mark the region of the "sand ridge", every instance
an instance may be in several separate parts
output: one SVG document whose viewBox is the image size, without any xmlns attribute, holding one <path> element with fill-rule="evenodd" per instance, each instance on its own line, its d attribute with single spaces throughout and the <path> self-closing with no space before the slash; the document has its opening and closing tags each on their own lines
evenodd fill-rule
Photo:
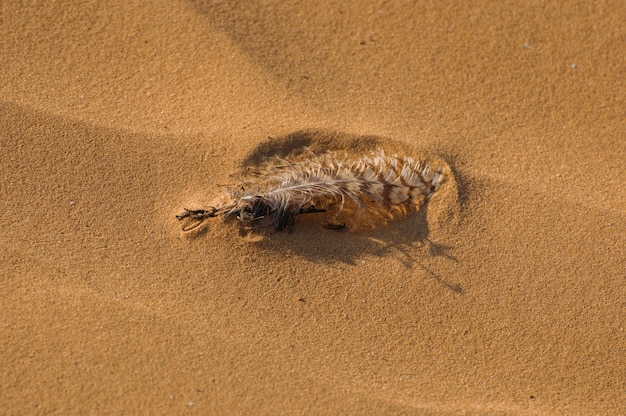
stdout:
<svg viewBox="0 0 626 416">
<path fill-rule="evenodd" d="M 373 4 L 178 1 L 2 5 L 0 21 L 0 176 L 0 302 L 0 406 L 9 414 L 153 413 L 244 414 L 624 414 L 626 222 L 626 150 L 623 75 L 625 5 L 617 0 L 571 5 L 552 2 L 466 4 L 458 1 Z M 442 158 L 454 173 L 454 183 L 414 216 L 365 233 L 336 232 L 305 221 L 293 233 L 273 233 L 262 239 L 240 231 L 236 224 L 213 222 L 204 234 L 190 238 L 182 233 L 174 215 L 191 200 L 202 204 L 242 166 L 281 150 L 267 137 L 299 139 L 291 144 L 344 146 L 347 139 L 356 151 L 376 143 Z"/>
</svg>

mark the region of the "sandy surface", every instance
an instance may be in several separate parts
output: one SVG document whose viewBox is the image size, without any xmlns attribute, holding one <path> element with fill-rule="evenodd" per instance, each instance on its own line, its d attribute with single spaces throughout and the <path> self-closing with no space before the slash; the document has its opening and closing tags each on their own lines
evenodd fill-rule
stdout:
<svg viewBox="0 0 626 416">
<path fill-rule="evenodd" d="M 421 2 L 377 2 L 368 6 L 315 2 L 251 2 L 176 1 L 41 2 L 37 7 L 5 0 L 0 7 L 0 406 L 4 414 L 430 414 L 617 415 L 626 411 L 626 303 L 626 5 L 623 1 L 563 2 L 487 2 L 469 7 L 465 1 Z M 235 224 L 212 219 L 204 235 L 186 236 L 173 216 L 184 207 L 205 204 L 236 180 L 230 175 L 252 157 L 304 145 L 323 146 L 349 142 L 358 148 L 377 142 L 442 158 L 453 168 L 449 180 L 420 213 L 368 232 L 331 231 L 306 218 L 290 233 L 246 234 Z"/>
</svg>

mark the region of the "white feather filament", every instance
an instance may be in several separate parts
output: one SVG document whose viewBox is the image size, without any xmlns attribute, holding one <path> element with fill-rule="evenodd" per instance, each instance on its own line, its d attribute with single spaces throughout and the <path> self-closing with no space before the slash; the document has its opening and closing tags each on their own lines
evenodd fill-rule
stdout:
<svg viewBox="0 0 626 416">
<path fill-rule="evenodd" d="M 409 157 L 387 156 L 381 149 L 359 158 L 340 157 L 334 151 L 318 155 L 309 152 L 292 160 L 274 158 L 258 168 L 256 174 L 247 183 L 247 189 L 228 190 L 216 205 L 198 210 L 187 210 L 176 217 L 184 222 L 183 230 L 189 231 L 201 225 L 207 218 L 221 216 L 225 219 L 237 218 L 249 226 L 272 226 L 279 230 L 292 227 L 298 215 L 315 212 L 327 212 L 327 226 L 341 229 L 345 217 L 368 212 L 373 217 L 390 218 L 417 210 L 428 200 L 444 181 L 443 170 L 432 171 L 427 164 Z"/>
</svg>

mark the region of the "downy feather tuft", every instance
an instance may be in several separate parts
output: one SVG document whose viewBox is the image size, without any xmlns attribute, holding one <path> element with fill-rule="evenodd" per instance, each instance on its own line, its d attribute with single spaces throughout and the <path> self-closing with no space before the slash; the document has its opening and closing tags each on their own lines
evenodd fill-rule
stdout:
<svg viewBox="0 0 626 416">
<path fill-rule="evenodd" d="M 189 231 L 201 225 L 207 218 L 221 216 L 225 219 L 237 218 L 245 224 L 251 226 L 272 226 L 279 230 L 292 227 L 298 214 L 327 212 L 326 225 L 330 228 L 343 228 L 345 217 L 358 218 L 367 212 L 377 222 L 418 210 L 432 195 L 444 181 L 443 170 L 431 170 L 427 163 L 403 156 L 388 156 L 381 149 L 359 158 L 340 156 L 334 151 L 318 155 L 309 152 L 295 159 L 273 158 L 257 169 L 255 174 L 247 183 L 246 189 L 229 189 L 214 206 L 196 210 L 185 209 L 177 218 L 183 222 L 183 230 Z"/>
</svg>

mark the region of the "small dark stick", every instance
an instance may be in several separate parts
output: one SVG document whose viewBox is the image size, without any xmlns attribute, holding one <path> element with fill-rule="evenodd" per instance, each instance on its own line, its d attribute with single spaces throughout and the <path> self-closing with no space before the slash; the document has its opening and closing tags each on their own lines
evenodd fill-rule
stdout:
<svg viewBox="0 0 626 416">
<path fill-rule="evenodd" d="M 187 219 L 191 219 L 190 225 L 183 225 L 183 231 L 190 231 L 196 228 L 204 222 L 206 218 L 215 217 L 216 210 L 214 207 L 210 207 L 210 209 L 202 209 L 192 210 L 185 208 L 183 213 L 176 215 L 176 217 L 179 221 L 183 221 Z"/>
</svg>

